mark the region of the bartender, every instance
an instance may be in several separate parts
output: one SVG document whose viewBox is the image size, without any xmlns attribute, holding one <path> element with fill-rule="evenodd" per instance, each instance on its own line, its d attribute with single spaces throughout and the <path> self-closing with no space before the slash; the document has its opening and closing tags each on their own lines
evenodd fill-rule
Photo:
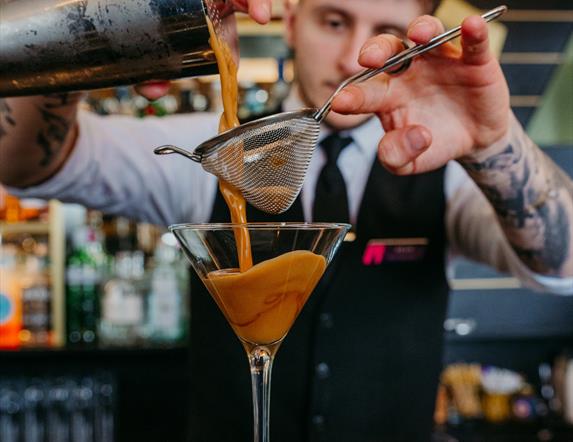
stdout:
<svg viewBox="0 0 573 442">
<path fill-rule="evenodd" d="M 459 254 L 509 272 L 534 289 L 565 294 L 573 294 L 573 183 L 526 135 L 510 111 L 508 89 L 499 65 L 489 50 L 487 26 L 479 16 L 464 21 L 461 51 L 449 44 L 415 60 L 405 72 L 380 76 L 341 94 L 321 128 L 320 146 L 313 156 L 301 196 L 284 216 L 271 216 L 248 207 L 249 221 L 350 221 L 353 226 L 353 241 L 347 241 L 285 340 L 274 366 L 271 430 L 273 441 L 430 441 L 433 409 L 442 359 L 444 322 L 449 290 L 446 275 L 446 255 Z M 204 172 L 200 166 L 176 157 L 156 158 L 151 151 L 160 144 L 196 145 L 217 133 L 218 114 L 194 114 L 142 120 L 121 116 L 100 117 L 78 109 L 79 95 L 5 99 L 1 107 L 0 179 L 16 196 L 54 198 L 162 225 L 185 222 L 229 221 L 228 211 L 217 189 L 216 178 Z M 444 29 L 432 16 L 438 2 L 426 0 L 301 0 L 285 7 L 286 39 L 293 50 L 296 82 L 282 108 L 320 107 L 341 81 L 365 67 L 377 67 L 401 48 L 404 37 L 421 44 Z M 213 301 L 196 279 L 192 290 L 190 441 L 247 441 L 252 439 L 250 381 L 242 348 Z M 269 21 L 269 1 L 248 2 L 249 11 L 261 22 Z M 161 84 L 147 87 L 147 95 L 161 94 Z"/>
</svg>

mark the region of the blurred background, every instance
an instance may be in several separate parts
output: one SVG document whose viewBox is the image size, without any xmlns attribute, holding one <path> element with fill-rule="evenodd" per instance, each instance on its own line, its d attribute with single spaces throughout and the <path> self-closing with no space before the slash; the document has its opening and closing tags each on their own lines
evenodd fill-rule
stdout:
<svg viewBox="0 0 573 442">
<path fill-rule="evenodd" d="M 185 347 L 188 324 L 188 270 L 172 236 L 157 227 L 122 218 L 114 218 L 76 206 L 13 198 L 0 187 L 0 442 L 182 441 L 186 430 L 186 385 L 189 374 Z M 543 295 L 521 288 L 517 280 L 464 260 L 456 261 L 451 273 L 452 296 L 444 331 L 446 342 L 445 366 L 436 406 L 436 440 L 483 441 L 573 441 L 573 298 Z M 573 177 L 573 3 L 569 0 L 508 0 L 509 12 L 492 26 L 492 46 L 498 53 L 510 87 L 512 110 L 534 140 Z M 241 16 L 239 22 L 241 56 L 239 116 L 244 120 L 275 111 L 289 91 L 292 74 L 289 52 L 282 39 L 281 1 L 276 1 L 273 22 L 264 28 Z M 152 103 L 125 87 L 91 92 L 84 106 L 100 114 L 128 114 L 143 118 L 180 113 L 221 110 L 218 76 L 175 81 L 168 95 Z M 451 28 L 469 13 L 498 6 L 496 2 L 485 0 L 445 0 L 437 15 Z"/>
</svg>

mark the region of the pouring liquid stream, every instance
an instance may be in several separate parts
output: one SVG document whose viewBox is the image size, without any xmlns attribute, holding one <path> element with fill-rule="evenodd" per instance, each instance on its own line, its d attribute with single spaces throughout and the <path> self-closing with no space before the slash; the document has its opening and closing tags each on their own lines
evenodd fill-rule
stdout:
<svg viewBox="0 0 573 442">
<path fill-rule="evenodd" d="M 216 58 L 219 70 L 221 82 L 221 92 L 223 104 L 223 112 L 219 125 L 219 134 L 240 125 L 237 115 L 238 92 L 237 71 L 238 70 L 230 49 L 226 42 L 216 34 L 212 22 L 208 18 L 207 22 L 210 35 L 210 43 Z M 232 223 L 238 223 L 243 224 L 247 222 L 246 211 L 246 201 L 238 189 L 223 179 L 219 179 L 219 188 L 230 211 Z M 241 273 L 245 272 L 253 266 L 252 259 L 249 230 L 237 228 L 234 233 L 237 246 L 239 265 Z"/>
</svg>

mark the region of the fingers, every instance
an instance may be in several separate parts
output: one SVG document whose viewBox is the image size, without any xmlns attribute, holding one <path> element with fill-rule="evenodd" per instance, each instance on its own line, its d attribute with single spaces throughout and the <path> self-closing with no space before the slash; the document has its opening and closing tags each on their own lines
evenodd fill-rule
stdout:
<svg viewBox="0 0 573 442">
<path fill-rule="evenodd" d="M 347 114 L 357 114 L 382 112 L 392 103 L 386 103 L 385 99 L 388 89 L 388 78 L 384 76 L 379 76 L 357 85 L 351 85 L 342 90 L 335 98 L 332 104 L 332 110 L 336 112 Z"/>
<path fill-rule="evenodd" d="M 249 16 L 259 24 L 265 24 L 269 22 L 271 18 L 271 0 L 232 0 L 236 10 L 243 12 L 248 12 Z"/>
<path fill-rule="evenodd" d="M 399 175 L 406 175 L 416 173 L 416 159 L 431 145 L 432 137 L 430 131 L 424 127 L 419 125 L 403 127 L 402 128 L 387 132 L 380 142 L 378 152 L 379 159 L 384 166 L 393 173 Z"/>
<path fill-rule="evenodd" d="M 382 66 L 386 61 L 386 60 L 404 49 L 404 46 L 401 40 L 395 36 L 390 34 L 382 34 L 375 37 L 368 39 L 361 49 L 358 60 L 361 65 L 368 68 L 377 68 Z"/>
<path fill-rule="evenodd" d="M 366 82 L 349 86 L 339 93 L 333 102 L 332 107 L 335 112 L 356 114 L 376 112 L 380 110 L 387 91 L 387 77 L 380 76 Z M 359 55 L 359 63 L 365 67 L 374 68 L 382 67 L 387 59 L 404 49 L 402 41 L 393 35 L 387 34 L 383 34 L 369 39 L 363 46 Z"/>
<path fill-rule="evenodd" d="M 473 16 L 465 19 L 462 24 L 462 61 L 467 64 L 484 64 L 491 60 L 492 55 L 489 50 L 489 46 L 487 25 L 484 19 L 479 16 Z M 414 20 L 410 25 L 408 31 L 408 38 L 417 44 L 422 44 L 426 43 L 432 38 L 444 32 L 444 26 L 437 18 L 430 16 L 421 16 Z M 451 45 L 445 44 L 433 50 L 434 53 L 449 54 L 451 49 Z"/>
<path fill-rule="evenodd" d="M 414 20 L 413 20 L 408 29 L 407 37 L 416 44 L 424 44 L 429 42 L 433 38 L 445 32 L 445 28 L 441 21 L 434 17 L 430 16 L 421 16 Z M 458 47 L 451 43 L 445 43 L 432 50 L 430 54 L 446 57 L 451 57 L 458 58 L 460 52 Z"/>
<path fill-rule="evenodd" d="M 162 97 L 168 93 L 170 86 L 170 81 L 151 81 L 140 84 L 135 87 L 136 92 L 151 101 L 156 100 Z"/>
<path fill-rule="evenodd" d="M 271 18 L 271 0 L 249 0 L 248 10 L 249 14 L 257 23 L 261 24 L 265 24 L 269 22 Z"/>
<path fill-rule="evenodd" d="M 473 16 L 465 19 L 462 24 L 462 61 L 467 64 L 478 65 L 485 64 L 490 61 L 493 56 L 489 48 L 489 43 L 487 25 L 484 19 L 478 16 Z"/>
<path fill-rule="evenodd" d="M 417 18 L 408 26 L 407 37 L 415 43 L 418 44 L 423 44 L 427 42 L 437 35 L 443 33 L 445 29 L 440 20 L 432 16 L 426 15 Z"/>
</svg>

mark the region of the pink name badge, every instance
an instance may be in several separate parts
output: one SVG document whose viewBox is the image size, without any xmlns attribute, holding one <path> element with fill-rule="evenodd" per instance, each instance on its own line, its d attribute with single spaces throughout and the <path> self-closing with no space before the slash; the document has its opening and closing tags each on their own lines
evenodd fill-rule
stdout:
<svg viewBox="0 0 573 442">
<path fill-rule="evenodd" d="M 411 262 L 421 260 L 425 255 L 428 244 L 428 238 L 397 238 L 393 239 L 374 239 L 369 241 L 364 251 L 362 262 L 364 266 L 374 266 L 382 264 L 384 262 Z"/>
</svg>

